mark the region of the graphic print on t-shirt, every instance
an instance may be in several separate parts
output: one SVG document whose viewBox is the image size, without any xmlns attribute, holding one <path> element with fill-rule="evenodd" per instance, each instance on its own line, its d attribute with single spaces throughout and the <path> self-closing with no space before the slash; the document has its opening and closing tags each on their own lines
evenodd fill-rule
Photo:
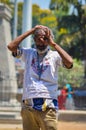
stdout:
<svg viewBox="0 0 86 130">
<path fill-rule="evenodd" d="M 40 75 L 48 68 L 49 64 L 48 59 L 44 59 L 46 60 L 40 63 L 39 62 L 37 58 L 33 57 L 31 64 L 33 71 L 38 75 Z"/>
</svg>

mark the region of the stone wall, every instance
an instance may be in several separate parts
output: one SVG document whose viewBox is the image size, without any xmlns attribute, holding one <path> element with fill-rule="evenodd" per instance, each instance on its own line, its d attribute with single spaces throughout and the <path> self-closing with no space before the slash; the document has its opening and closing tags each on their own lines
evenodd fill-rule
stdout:
<svg viewBox="0 0 86 130">
<path fill-rule="evenodd" d="M 1 78 L 0 83 L 0 95 L 2 95 L 2 97 L 0 97 L 0 102 L 5 102 L 5 101 L 9 103 L 9 102 L 13 102 L 17 100 L 16 99 L 17 87 L 16 72 L 14 58 L 12 56 L 10 51 L 8 50 L 7 45 L 12 39 L 11 36 L 11 30 L 10 21 L 12 17 L 11 15 L 11 11 L 10 8 L 7 8 L 9 7 L 3 4 L 0 4 L 0 80 Z"/>
</svg>

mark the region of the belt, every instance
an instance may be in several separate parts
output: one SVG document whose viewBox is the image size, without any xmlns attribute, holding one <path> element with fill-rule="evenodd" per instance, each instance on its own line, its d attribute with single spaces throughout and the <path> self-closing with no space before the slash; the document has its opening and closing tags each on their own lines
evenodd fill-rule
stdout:
<svg viewBox="0 0 86 130">
<path fill-rule="evenodd" d="M 33 109 L 44 111 L 49 108 L 56 109 L 57 109 L 58 105 L 57 104 L 57 100 L 52 99 L 54 100 L 50 99 L 38 98 L 30 98 L 32 99 L 27 99 L 23 100 L 23 102 L 22 106 L 24 107 L 35 108 Z"/>
<path fill-rule="evenodd" d="M 44 98 L 34 98 L 34 99 L 32 98 L 32 99 L 25 99 L 25 100 L 23 100 L 23 104 L 22 105 L 24 107 L 32 108 L 36 110 L 43 111 L 47 109 L 43 109 L 42 105 L 43 105 L 45 99 Z M 45 107 L 45 106 L 44 106 Z M 43 110 L 42 109 L 43 109 Z"/>
</svg>

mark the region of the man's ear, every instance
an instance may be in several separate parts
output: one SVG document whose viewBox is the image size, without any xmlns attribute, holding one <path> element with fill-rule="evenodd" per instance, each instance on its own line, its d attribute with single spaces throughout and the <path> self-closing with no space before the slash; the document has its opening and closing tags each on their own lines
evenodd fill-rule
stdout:
<svg viewBox="0 0 86 130">
<path fill-rule="evenodd" d="M 33 38 L 35 42 L 36 40 L 35 36 L 34 38 Z"/>
<path fill-rule="evenodd" d="M 33 40 L 36 41 L 36 38 L 33 34 Z"/>
</svg>

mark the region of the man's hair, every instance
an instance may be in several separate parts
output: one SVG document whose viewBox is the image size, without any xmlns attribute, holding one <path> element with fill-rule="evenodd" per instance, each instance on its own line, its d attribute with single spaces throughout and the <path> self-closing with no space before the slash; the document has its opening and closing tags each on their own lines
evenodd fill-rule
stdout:
<svg viewBox="0 0 86 130">
<path fill-rule="evenodd" d="M 46 29 L 36 29 L 34 33 L 33 38 L 35 38 L 38 34 L 39 33 L 42 31 L 44 31 L 46 34 Z M 51 37 L 54 39 L 54 36 L 52 30 L 48 28 L 50 32 Z"/>
</svg>

